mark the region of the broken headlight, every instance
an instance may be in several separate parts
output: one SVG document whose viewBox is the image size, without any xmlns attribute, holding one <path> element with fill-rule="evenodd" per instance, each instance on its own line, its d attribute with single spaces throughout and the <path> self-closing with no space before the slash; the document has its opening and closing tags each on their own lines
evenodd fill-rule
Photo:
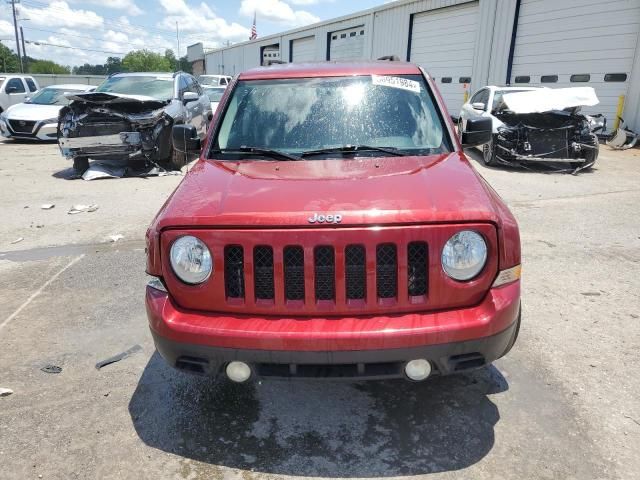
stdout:
<svg viewBox="0 0 640 480">
<path fill-rule="evenodd" d="M 182 236 L 173 242 L 170 252 L 170 262 L 173 270 L 177 277 L 185 283 L 194 285 L 202 283 L 208 279 L 212 272 L 213 268 L 213 263 L 211 253 L 205 244 L 197 238 L 193 236 Z"/>
<path fill-rule="evenodd" d="M 462 281 L 470 280 L 477 276 L 485 265 L 487 258 L 487 247 L 484 238 L 476 232 L 469 230 L 465 230 L 457 233 L 450 238 L 446 243 L 442 251 L 441 260 L 443 269 L 448 276 L 455 280 Z"/>
</svg>

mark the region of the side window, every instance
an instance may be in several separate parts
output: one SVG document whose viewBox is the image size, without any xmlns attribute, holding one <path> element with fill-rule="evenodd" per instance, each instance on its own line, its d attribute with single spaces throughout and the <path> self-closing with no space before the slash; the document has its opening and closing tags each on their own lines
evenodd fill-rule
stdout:
<svg viewBox="0 0 640 480">
<path fill-rule="evenodd" d="M 37 91 L 37 88 L 35 83 L 33 79 L 29 77 L 28 76 L 25 80 L 28 86 L 30 92 L 34 92 Z"/>
<path fill-rule="evenodd" d="M 470 103 L 475 103 L 479 102 L 485 104 L 485 110 L 489 99 L 489 90 L 487 89 L 482 89 L 472 96 Z"/>
<path fill-rule="evenodd" d="M 12 87 L 16 90 L 10 93 L 23 93 L 27 92 L 22 81 L 20 78 L 12 78 L 6 83 L 5 90 L 6 93 L 9 93 L 9 91 Z"/>
<path fill-rule="evenodd" d="M 188 86 L 186 78 L 184 75 L 180 75 L 179 79 L 178 80 L 178 95 L 180 99 L 188 89 Z"/>
<path fill-rule="evenodd" d="M 195 82 L 194 78 L 190 76 L 186 76 L 187 88 L 186 92 L 187 91 L 199 94 L 197 82 Z"/>
<path fill-rule="evenodd" d="M 227 85 L 227 79 L 225 78 L 221 78 L 220 83 L 220 85 Z"/>
</svg>

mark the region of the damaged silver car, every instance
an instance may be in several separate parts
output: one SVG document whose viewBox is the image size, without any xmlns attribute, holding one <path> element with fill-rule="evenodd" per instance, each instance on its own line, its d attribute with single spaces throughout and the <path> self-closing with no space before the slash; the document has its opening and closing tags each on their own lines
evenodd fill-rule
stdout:
<svg viewBox="0 0 640 480">
<path fill-rule="evenodd" d="M 484 116 L 491 117 L 493 122 L 493 133 L 491 142 L 483 146 L 483 158 L 486 165 L 517 164 L 533 162 L 550 162 L 562 164 L 573 170 L 583 170 L 593 166 L 599 154 L 599 141 L 595 132 L 597 123 L 590 117 L 580 112 L 583 106 L 593 106 L 599 103 L 593 87 L 583 87 L 555 89 L 530 87 L 526 88 L 510 87 L 486 87 L 472 97 L 471 101 L 464 105 L 461 114 L 461 123 L 466 117 Z M 482 101 L 484 92 L 487 100 Z"/>
<path fill-rule="evenodd" d="M 81 175 L 89 166 L 89 160 L 120 161 L 136 165 L 160 165 L 179 170 L 189 160 L 183 152 L 176 151 L 173 147 L 171 136 L 172 126 L 176 124 L 190 124 L 194 126 L 200 138 L 204 138 L 208 124 L 212 117 L 210 100 L 194 77 L 183 72 L 173 73 L 121 73 L 110 76 L 93 92 L 68 95 L 71 103 L 60 111 L 58 126 L 58 141 L 62 154 L 73 161 L 76 172 Z"/>
</svg>

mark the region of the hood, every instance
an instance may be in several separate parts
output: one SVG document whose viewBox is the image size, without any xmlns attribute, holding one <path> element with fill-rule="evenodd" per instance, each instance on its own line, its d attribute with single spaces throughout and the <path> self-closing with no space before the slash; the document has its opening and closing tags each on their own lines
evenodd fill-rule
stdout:
<svg viewBox="0 0 640 480">
<path fill-rule="evenodd" d="M 315 215 L 341 215 L 341 225 L 378 225 L 441 222 L 476 221 L 499 222 L 489 188 L 459 152 L 425 157 L 396 157 L 329 160 L 313 160 L 294 162 L 262 161 L 222 162 L 202 159 L 196 163 L 158 214 L 154 224 L 157 230 L 169 227 L 198 226 L 310 226 L 309 217 Z M 314 224 L 317 229 L 331 226 Z"/>
<path fill-rule="evenodd" d="M 21 120 L 37 121 L 51 119 L 57 119 L 60 109 L 64 107 L 60 105 L 45 105 L 26 103 L 21 103 L 9 107 L 6 111 L 6 116 L 8 119 Z"/>
<path fill-rule="evenodd" d="M 166 101 L 158 100 L 152 97 L 140 95 L 130 95 L 108 92 L 86 92 L 88 93 L 69 94 L 65 95 L 68 99 L 72 100 L 101 105 L 106 105 L 128 103 L 145 103 L 151 108 L 158 108 L 170 102 L 169 98 Z"/>
<path fill-rule="evenodd" d="M 593 106 L 598 104 L 599 100 L 596 95 L 595 90 L 591 87 L 572 87 L 574 88 L 544 89 L 513 93 L 505 93 L 502 98 L 510 111 L 517 114 L 540 113 L 584 106 Z"/>
</svg>

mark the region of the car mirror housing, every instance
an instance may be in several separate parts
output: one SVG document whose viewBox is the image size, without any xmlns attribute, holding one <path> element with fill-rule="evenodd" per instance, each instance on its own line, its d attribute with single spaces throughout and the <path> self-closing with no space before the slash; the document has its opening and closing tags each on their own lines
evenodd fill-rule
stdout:
<svg viewBox="0 0 640 480">
<path fill-rule="evenodd" d="M 184 104 L 186 104 L 190 102 L 196 101 L 199 99 L 199 95 L 197 93 L 193 92 L 185 92 L 183 95 L 182 99 Z"/>
<path fill-rule="evenodd" d="M 473 119 L 468 119 L 466 123 L 466 127 L 462 134 L 461 144 L 465 147 L 473 147 L 487 143 L 491 140 L 492 132 L 492 118 L 475 118 Z"/>
<path fill-rule="evenodd" d="M 201 149 L 201 142 L 196 129 L 193 125 L 187 125 L 181 124 L 179 125 L 175 125 L 172 129 L 172 140 L 174 149 L 182 153 L 191 154 L 199 154 Z"/>
<path fill-rule="evenodd" d="M 471 105 L 474 110 L 484 111 L 486 107 L 485 103 L 481 102 L 475 102 L 471 104 Z"/>
</svg>

